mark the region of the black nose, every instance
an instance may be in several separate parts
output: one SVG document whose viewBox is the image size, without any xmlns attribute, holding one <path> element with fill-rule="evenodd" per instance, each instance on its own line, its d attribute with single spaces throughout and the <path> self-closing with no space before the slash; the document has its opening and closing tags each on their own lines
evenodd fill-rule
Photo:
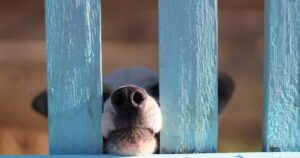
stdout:
<svg viewBox="0 0 300 158">
<path fill-rule="evenodd" d="M 139 87 L 133 86 L 127 86 L 118 89 L 112 93 L 111 100 L 112 104 L 116 107 L 119 108 L 124 107 L 124 108 L 128 107 L 141 108 L 144 104 L 147 96 L 145 90 Z"/>
</svg>

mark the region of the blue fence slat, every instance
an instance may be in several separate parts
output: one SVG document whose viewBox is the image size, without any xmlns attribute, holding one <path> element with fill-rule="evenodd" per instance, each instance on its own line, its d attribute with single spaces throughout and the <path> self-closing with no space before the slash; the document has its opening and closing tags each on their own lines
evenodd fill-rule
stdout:
<svg viewBox="0 0 300 158">
<path fill-rule="evenodd" d="M 160 149 L 161 153 L 180 153 L 203 152 L 215 152 L 217 145 L 217 115 L 218 111 L 217 107 L 217 4 L 216 0 L 159 0 L 159 25 L 160 29 L 159 34 L 160 68 L 160 103 L 163 115 L 163 128 L 160 134 Z"/>
<path fill-rule="evenodd" d="M 300 81 L 300 4 L 300 0 L 266 0 L 265 5 L 265 12 L 266 16 L 265 21 L 266 52 L 265 61 L 265 95 L 264 144 L 264 151 L 300 151 Z"/>
<path fill-rule="evenodd" d="M 46 29 L 48 72 L 48 87 L 49 109 L 49 138 L 50 154 L 97 154 L 102 152 L 102 137 L 100 134 L 100 126 L 102 95 L 101 73 L 100 32 L 100 7 L 99 0 L 46 0 Z"/>
</svg>

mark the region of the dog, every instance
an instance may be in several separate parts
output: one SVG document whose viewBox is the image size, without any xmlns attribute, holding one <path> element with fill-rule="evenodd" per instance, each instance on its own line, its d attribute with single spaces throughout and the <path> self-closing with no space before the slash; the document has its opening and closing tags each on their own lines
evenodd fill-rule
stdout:
<svg viewBox="0 0 300 158">
<path fill-rule="evenodd" d="M 121 69 L 114 71 L 103 80 L 103 99 L 104 105 L 101 126 L 101 131 L 104 138 L 104 152 L 109 154 L 130 155 L 139 155 L 157 153 L 159 146 L 159 133 L 162 127 L 162 116 L 159 104 L 159 81 L 157 73 L 149 69 L 142 67 L 132 67 L 134 68 Z M 218 78 L 218 101 L 219 115 L 224 109 L 232 95 L 235 87 L 233 80 L 227 75 L 223 73 L 219 73 Z M 45 90 L 33 100 L 33 108 L 46 117 L 48 112 L 47 107 L 47 93 Z"/>
</svg>

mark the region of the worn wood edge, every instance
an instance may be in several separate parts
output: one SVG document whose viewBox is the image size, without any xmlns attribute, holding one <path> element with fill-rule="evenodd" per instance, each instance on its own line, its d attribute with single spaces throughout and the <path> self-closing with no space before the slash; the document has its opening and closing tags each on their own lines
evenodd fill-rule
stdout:
<svg viewBox="0 0 300 158">
<path fill-rule="evenodd" d="M 134 157 L 145 158 L 157 158 L 167 157 L 188 158 L 200 158 L 198 157 L 205 158 L 284 158 L 300 158 L 300 152 L 247 152 L 245 153 L 210 153 L 190 154 L 156 154 L 152 155 L 136 156 Z M 104 154 L 105 155 L 22 155 L 4 155 L 0 156 L 0 158 L 8 157 L 9 158 L 18 158 L 22 157 L 31 158 L 37 158 L 41 157 L 46 158 L 63 158 L 76 157 L 81 158 L 79 157 L 92 158 L 116 158 L 121 157 L 119 158 L 133 157 L 131 156 L 130 156 L 108 155 Z"/>
<path fill-rule="evenodd" d="M 265 151 L 266 151 L 265 146 L 266 148 L 267 140 L 266 141 L 267 133 L 267 128 L 266 123 L 267 125 L 268 116 L 266 115 L 268 107 L 267 108 L 268 101 L 267 97 L 269 94 L 268 87 L 266 86 L 268 83 L 269 77 L 267 74 L 269 70 L 268 64 L 265 60 L 268 56 L 268 49 L 267 42 L 270 40 L 268 34 L 268 30 L 269 30 L 267 26 L 268 25 L 268 21 L 269 14 L 268 9 L 269 11 L 268 4 L 268 0 L 264 1 L 264 36 L 265 34 L 264 43 L 265 41 L 264 48 L 264 55 L 263 80 L 263 110 L 263 122 L 262 137 L 263 135 L 262 142 L 262 146 L 263 144 L 262 150 Z"/>
</svg>

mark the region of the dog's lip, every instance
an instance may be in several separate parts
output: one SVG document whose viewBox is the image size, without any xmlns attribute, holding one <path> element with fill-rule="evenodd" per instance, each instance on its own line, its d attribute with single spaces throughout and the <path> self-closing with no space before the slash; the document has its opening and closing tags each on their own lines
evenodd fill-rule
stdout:
<svg viewBox="0 0 300 158">
<path fill-rule="evenodd" d="M 151 129 L 146 127 L 136 126 L 130 126 L 132 127 L 118 128 L 116 129 L 112 132 L 117 131 L 128 130 L 129 129 L 133 130 L 138 129 L 145 130 L 149 131 L 152 135 L 155 135 L 154 131 Z"/>
</svg>

